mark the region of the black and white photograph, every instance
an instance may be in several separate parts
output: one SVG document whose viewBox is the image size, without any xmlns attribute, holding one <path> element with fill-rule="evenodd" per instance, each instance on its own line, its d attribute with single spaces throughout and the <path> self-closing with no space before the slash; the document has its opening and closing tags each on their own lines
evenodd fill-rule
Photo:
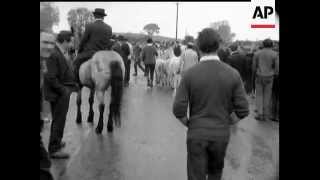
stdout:
<svg viewBox="0 0 320 180">
<path fill-rule="evenodd" d="M 279 180 L 279 31 L 280 27 L 278 1 L 272 0 L 249 0 L 247 1 L 227 1 L 189 2 L 185 1 L 149 2 L 40 2 L 40 180 Z"/>
</svg>

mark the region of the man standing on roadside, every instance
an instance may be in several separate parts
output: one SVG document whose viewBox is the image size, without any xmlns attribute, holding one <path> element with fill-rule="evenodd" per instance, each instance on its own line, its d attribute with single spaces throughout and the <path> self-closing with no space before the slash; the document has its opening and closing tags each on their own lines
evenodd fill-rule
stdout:
<svg viewBox="0 0 320 180">
<path fill-rule="evenodd" d="M 270 106 L 274 76 L 278 74 L 279 70 L 279 61 L 278 56 L 276 52 L 272 50 L 273 44 L 272 39 L 267 39 L 263 41 L 263 49 L 259 50 L 254 56 L 252 66 L 253 74 L 256 75 L 256 98 L 257 115 L 254 119 L 265 121 L 271 118 L 270 108 L 271 110 Z"/>
<path fill-rule="evenodd" d="M 73 91 L 77 91 L 78 87 L 74 76 L 73 69 L 72 65 L 67 56 L 69 48 L 73 47 L 72 34 L 70 31 L 61 31 L 57 36 L 57 41 L 52 53 L 47 62 L 48 71 L 45 76 L 44 86 L 45 88 L 45 96 L 46 100 L 50 102 L 52 115 L 52 122 L 50 131 L 49 148 L 48 146 L 49 153 L 51 158 L 68 158 L 69 154 L 63 151 L 66 144 L 62 141 L 64 129 L 66 121 L 66 116 L 68 111 L 70 96 Z"/>
<path fill-rule="evenodd" d="M 50 172 L 51 163 L 47 150 L 46 150 L 42 140 L 41 133 L 43 128 L 44 122 L 42 118 L 41 117 L 41 113 L 43 109 L 43 86 L 44 76 L 46 72 L 47 74 L 47 69 L 46 62 L 51 54 L 54 47 L 55 41 L 53 34 L 51 32 L 40 29 L 40 179 L 44 179 L 53 180 L 53 178 Z"/>
</svg>

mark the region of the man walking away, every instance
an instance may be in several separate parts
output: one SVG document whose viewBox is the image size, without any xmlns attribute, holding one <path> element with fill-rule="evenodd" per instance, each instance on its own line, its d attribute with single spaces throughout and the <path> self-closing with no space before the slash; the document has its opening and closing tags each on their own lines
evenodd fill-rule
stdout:
<svg viewBox="0 0 320 180">
<path fill-rule="evenodd" d="M 62 141 L 63 135 L 69 103 L 69 99 L 72 91 L 76 91 L 78 89 L 72 69 L 71 62 L 67 60 L 67 53 L 69 48 L 73 46 L 72 39 L 72 33 L 68 31 L 61 31 L 57 37 L 57 42 L 53 52 L 47 62 L 48 73 L 45 76 L 44 86 L 45 88 L 45 94 L 46 100 L 50 101 L 52 116 L 52 121 L 50 133 L 49 146 L 48 148 L 51 158 L 68 158 L 70 155 L 62 151 L 62 148 L 66 145 Z"/>
<path fill-rule="evenodd" d="M 121 43 L 122 57 L 122 58 L 125 65 L 125 75 L 124 82 L 125 86 L 128 86 L 129 85 L 130 75 L 130 70 L 131 60 L 129 58 L 130 52 L 130 48 L 127 42 L 126 38 L 125 38 L 121 35 L 120 34 L 119 39 Z"/>
<path fill-rule="evenodd" d="M 245 88 L 246 86 L 246 85 L 248 81 L 249 77 L 250 79 L 251 77 L 252 76 L 248 77 L 248 66 L 247 59 L 245 55 L 239 52 L 239 46 L 235 43 L 230 46 L 231 54 L 227 59 L 227 64 L 228 64 L 234 68 L 239 72 L 242 79 L 244 83 Z"/>
<path fill-rule="evenodd" d="M 153 87 L 153 80 L 155 67 L 156 61 L 156 56 L 158 56 L 157 50 L 156 49 L 152 44 L 153 42 L 151 38 L 150 37 L 147 41 L 147 45 L 143 48 L 141 56 L 142 56 L 142 59 L 145 65 L 145 69 L 147 76 L 147 86 L 152 87 Z"/>
<path fill-rule="evenodd" d="M 145 69 L 142 67 L 141 62 L 141 53 L 142 49 L 138 43 L 134 46 L 133 52 L 134 56 L 134 66 L 135 74 L 134 72 L 133 76 L 137 76 L 138 72 L 137 74 L 137 65 L 145 74 Z"/>
<path fill-rule="evenodd" d="M 263 49 L 259 50 L 254 56 L 252 66 L 253 72 L 256 76 L 256 96 L 257 116 L 254 118 L 257 120 L 267 120 L 271 118 L 270 109 L 270 105 L 272 92 L 273 82 L 274 77 L 279 70 L 279 61 L 278 56 L 276 52 L 272 50 L 273 44 L 272 39 L 267 39 L 263 41 Z"/>
<path fill-rule="evenodd" d="M 240 75 L 235 69 L 220 61 L 216 51 L 219 47 L 220 36 L 216 31 L 210 28 L 205 28 L 199 33 L 198 40 L 198 44 L 201 56 L 200 63 L 190 68 L 183 76 L 179 86 L 177 92 L 173 105 L 173 114 L 188 128 L 187 135 L 187 166 L 188 180 L 205 180 L 207 176 L 209 180 L 220 180 L 221 178 L 224 165 L 224 159 L 230 135 L 230 125 L 236 122 L 230 117 L 233 112 L 240 119 L 245 118 L 249 113 L 249 104 L 247 100 L 243 84 Z M 187 118 L 187 110 L 188 104 L 190 107 L 190 119 Z"/>
<path fill-rule="evenodd" d="M 119 40 L 119 37 L 115 36 L 114 39 L 114 43 L 113 41 L 112 48 L 111 49 L 116 52 L 122 57 L 123 55 L 123 53 L 121 49 L 121 44 Z"/>
</svg>

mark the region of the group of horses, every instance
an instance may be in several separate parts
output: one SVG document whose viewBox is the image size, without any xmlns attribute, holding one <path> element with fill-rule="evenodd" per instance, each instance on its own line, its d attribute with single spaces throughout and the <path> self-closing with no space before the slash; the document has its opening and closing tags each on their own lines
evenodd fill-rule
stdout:
<svg viewBox="0 0 320 180">
<path fill-rule="evenodd" d="M 174 51 L 170 48 L 162 52 L 158 53 L 160 54 L 156 60 L 155 72 L 156 82 L 159 86 L 163 86 L 170 87 L 175 91 L 173 93 L 174 95 L 179 84 L 181 77 L 181 73 L 180 75 L 181 69 L 180 70 L 181 65 L 181 61 L 179 57 L 174 56 L 173 52 Z M 181 47 L 181 52 L 185 51 L 185 47 Z"/>
</svg>

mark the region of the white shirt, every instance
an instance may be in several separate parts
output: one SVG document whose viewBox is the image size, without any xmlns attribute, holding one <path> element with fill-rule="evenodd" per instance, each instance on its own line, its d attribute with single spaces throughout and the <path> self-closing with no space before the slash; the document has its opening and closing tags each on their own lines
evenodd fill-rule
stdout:
<svg viewBox="0 0 320 180">
<path fill-rule="evenodd" d="M 216 55 L 208 55 L 210 56 L 205 56 L 201 57 L 200 62 L 205 61 L 215 60 L 220 61 L 220 58 Z"/>
<path fill-rule="evenodd" d="M 68 52 L 62 48 L 60 44 L 58 43 L 56 43 L 56 44 L 58 48 L 65 57 L 68 61 L 69 59 Z"/>
<path fill-rule="evenodd" d="M 59 43 L 56 43 L 56 44 L 58 48 L 64 56 L 67 62 L 68 65 L 72 70 L 73 68 L 70 56 L 69 57 L 68 51 L 64 50 Z"/>
<path fill-rule="evenodd" d="M 131 44 L 132 43 L 126 42 L 127 43 L 129 47 L 130 53 L 128 57 L 130 60 L 133 53 L 133 48 Z"/>
</svg>

